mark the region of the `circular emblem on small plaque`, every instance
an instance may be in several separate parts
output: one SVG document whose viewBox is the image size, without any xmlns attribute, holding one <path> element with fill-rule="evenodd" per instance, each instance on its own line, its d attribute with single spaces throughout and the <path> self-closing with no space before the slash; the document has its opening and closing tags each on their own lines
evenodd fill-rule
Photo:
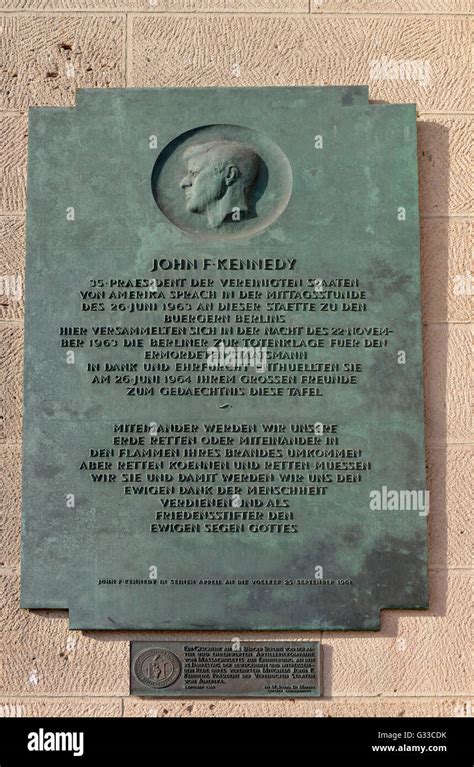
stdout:
<svg viewBox="0 0 474 767">
<path fill-rule="evenodd" d="M 142 684 L 156 688 L 163 688 L 172 685 L 179 677 L 181 673 L 181 664 L 177 656 L 169 650 L 162 648 L 153 648 L 141 652 L 136 658 L 134 662 L 134 672 L 136 677 Z"/>
</svg>

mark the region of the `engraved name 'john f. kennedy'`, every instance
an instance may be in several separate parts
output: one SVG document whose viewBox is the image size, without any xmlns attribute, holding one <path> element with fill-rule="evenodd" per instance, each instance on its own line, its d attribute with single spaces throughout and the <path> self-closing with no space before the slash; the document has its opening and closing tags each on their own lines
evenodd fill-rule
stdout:
<svg viewBox="0 0 474 767">
<path fill-rule="evenodd" d="M 251 206 L 251 196 L 259 170 L 259 157 L 253 149 L 238 142 L 223 140 L 217 140 L 192 146 L 183 153 L 183 159 L 187 164 L 187 172 L 179 185 L 184 191 L 186 199 L 186 207 L 189 212 L 206 215 L 210 229 L 218 229 L 228 217 L 233 221 L 240 221 L 248 212 Z"/>
</svg>

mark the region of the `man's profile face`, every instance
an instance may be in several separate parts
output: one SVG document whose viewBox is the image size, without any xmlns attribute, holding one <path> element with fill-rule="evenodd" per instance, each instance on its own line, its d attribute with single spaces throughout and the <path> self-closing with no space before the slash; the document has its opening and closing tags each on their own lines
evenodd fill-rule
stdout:
<svg viewBox="0 0 474 767">
<path fill-rule="evenodd" d="M 201 155 L 197 155 L 187 160 L 188 166 L 187 173 L 179 184 L 184 191 L 186 198 L 186 206 L 188 211 L 196 213 L 201 213 L 205 211 L 209 205 L 222 197 L 226 189 L 225 178 L 226 172 L 225 168 L 221 171 L 216 170 L 210 155 L 204 153 Z"/>
</svg>

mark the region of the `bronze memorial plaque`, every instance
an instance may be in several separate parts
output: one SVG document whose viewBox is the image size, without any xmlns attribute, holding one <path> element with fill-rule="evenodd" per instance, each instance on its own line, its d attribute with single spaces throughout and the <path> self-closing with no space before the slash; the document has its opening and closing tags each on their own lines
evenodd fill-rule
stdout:
<svg viewBox="0 0 474 767">
<path fill-rule="evenodd" d="M 22 607 L 67 609 L 72 629 L 220 631 L 321 630 L 379 630 L 382 608 L 427 608 L 427 501 L 424 458 L 416 111 L 414 105 L 368 104 L 366 87 L 273 87 L 79 90 L 75 107 L 30 109 L 27 230 L 22 570 Z M 274 678 L 270 660 L 264 672 L 244 641 L 242 654 L 226 655 L 242 667 L 233 681 L 225 674 L 202 685 L 249 692 L 317 685 L 303 657 L 301 679 L 285 666 Z M 183 649 L 164 644 L 188 670 L 197 662 L 183 659 Z M 159 656 L 157 668 L 178 673 L 169 659 Z M 182 689 L 182 675 L 157 691 Z M 135 681 L 145 685 L 149 659 Z M 289 659 L 307 645 L 288 646 Z"/>
<path fill-rule="evenodd" d="M 241 641 L 237 636 L 229 641 L 171 641 L 157 642 L 137 641 L 131 642 L 131 674 L 130 687 L 132 695 L 145 696 L 168 696 L 189 698 L 194 696 L 255 697 L 288 696 L 293 697 L 317 697 L 321 694 L 320 685 L 320 642 L 280 641 Z"/>
</svg>

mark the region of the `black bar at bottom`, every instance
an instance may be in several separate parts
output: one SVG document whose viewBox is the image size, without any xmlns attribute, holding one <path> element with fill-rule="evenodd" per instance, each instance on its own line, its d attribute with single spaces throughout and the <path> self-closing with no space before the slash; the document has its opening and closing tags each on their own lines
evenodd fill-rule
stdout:
<svg viewBox="0 0 474 767">
<path fill-rule="evenodd" d="M 186 713 L 185 717 L 93 719 L 81 718 L 5 718 L 0 720 L 0 767 L 13 767 L 19 764 L 88 764 L 106 756 L 120 756 L 122 761 L 141 757 L 180 754 L 217 754 L 231 757 L 238 754 L 264 754 L 275 753 L 287 755 L 312 754 L 315 758 L 332 755 L 348 756 L 354 755 L 371 762 L 415 761 L 420 765 L 435 760 L 455 760 L 457 765 L 472 764 L 471 722 L 463 718 L 380 718 L 376 719 L 307 717 L 301 718 L 216 718 L 193 718 Z"/>
</svg>

